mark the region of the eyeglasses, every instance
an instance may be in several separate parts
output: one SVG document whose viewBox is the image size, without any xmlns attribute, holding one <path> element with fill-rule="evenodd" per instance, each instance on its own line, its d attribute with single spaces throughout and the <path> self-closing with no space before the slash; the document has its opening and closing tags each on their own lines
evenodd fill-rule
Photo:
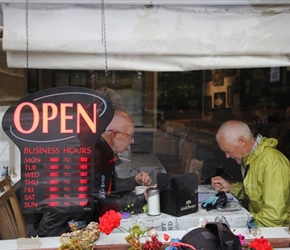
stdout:
<svg viewBox="0 0 290 250">
<path fill-rule="evenodd" d="M 130 134 L 125 133 L 120 131 L 114 130 L 105 130 L 108 131 L 113 131 L 113 132 L 121 134 L 126 135 L 128 140 L 132 140 L 134 137 L 134 133 Z"/>
</svg>

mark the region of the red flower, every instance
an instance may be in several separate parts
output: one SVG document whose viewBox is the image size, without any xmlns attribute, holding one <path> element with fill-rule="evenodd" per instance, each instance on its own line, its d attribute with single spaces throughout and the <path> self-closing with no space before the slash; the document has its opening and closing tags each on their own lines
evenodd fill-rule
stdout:
<svg viewBox="0 0 290 250">
<path fill-rule="evenodd" d="M 164 240 L 167 241 L 171 238 L 170 237 L 168 234 L 164 234 Z"/>
<path fill-rule="evenodd" d="M 122 217 L 120 212 L 117 212 L 113 210 L 108 210 L 103 216 L 99 218 L 99 227 L 100 231 L 101 231 L 107 235 L 109 235 L 113 230 L 113 229 L 117 228 L 120 224 L 121 217 Z"/>
<path fill-rule="evenodd" d="M 257 250 L 271 250 L 273 249 L 269 241 L 265 239 L 262 237 L 260 238 L 258 238 L 254 239 L 254 241 L 250 243 L 249 247 L 254 249 Z"/>
</svg>

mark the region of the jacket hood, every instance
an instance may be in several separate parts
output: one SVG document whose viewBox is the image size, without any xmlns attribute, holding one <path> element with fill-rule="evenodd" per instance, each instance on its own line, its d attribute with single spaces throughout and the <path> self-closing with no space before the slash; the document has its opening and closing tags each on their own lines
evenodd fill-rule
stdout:
<svg viewBox="0 0 290 250">
<path fill-rule="evenodd" d="M 269 138 L 263 137 L 263 138 L 258 145 L 256 149 L 252 152 L 248 154 L 243 157 L 243 161 L 245 166 L 250 164 L 263 152 L 265 148 L 269 147 L 272 148 L 276 148 L 276 147 L 278 144 L 278 140 L 274 138 Z"/>
</svg>

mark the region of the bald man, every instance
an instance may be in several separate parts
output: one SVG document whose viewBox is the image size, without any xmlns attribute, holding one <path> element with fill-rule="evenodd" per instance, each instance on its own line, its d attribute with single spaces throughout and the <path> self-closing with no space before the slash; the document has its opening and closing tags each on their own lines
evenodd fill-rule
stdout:
<svg viewBox="0 0 290 250">
<path fill-rule="evenodd" d="M 268 227 L 289 226 L 290 218 L 290 198 L 289 194 L 290 186 L 290 170 L 289 161 L 281 152 L 276 149 L 278 142 L 276 139 L 263 137 L 259 134 L 255 139 L 248 125 L 240 121 L 232 120 L 222 124 L 216 135 L 216 139 L 221 150 L 225 153 L 226 157 L 234 159 L 241 167 L 244 178 L 243 182 L 232 183 L 223 179 L 222 177 L 218 176 L 211 179 L 212 186 L 218 191 L 230 192 L 241 200 L 246 199 L 248 202 L 248 208 L 260 227 Z"/>
<path fill-rule="evenodd" d="M 67 223 L 71 220 L 79 221 L 83 220 L 88 223 L 91 221 L 98 221 L 99 217 L 108 210 L 113 209 L 119 211 L 128 211 L 136 213 L 142 212 L 142 208 L 146 203 L 146 199 L 145 194 L 136 195 L 132 192 L 137 185 L 150 185 L 152 180 L 148 174 L 144 172 L 140 172 L 135 176 L 123 179 L 118 177 L 115 171 L 115 167 L 120 161 L 116 153 L 121 153 L 128 149 L 129 145 L 134 142 L 134 123 L 131 117 L 123 110 L 115 109 L 113 118 L 100 138 L 96 139 L 93 134 L 88 134 L 86 129 L 84 129 L 84 134 L 80 135 L 84 143 L 88 144 L 94 148 L 92 157 L 94 162 L 94 181 L 93 185 L 94 209 L 93 213 L 89 212 L 75 213 L 60 213 L 50 212 L 44 213 L 36 229 L 35 235 L 42 237 L 55 236 L 59 236 L 63 233 L 71 231 Z"/>
<path fill-rule="evenodd" d="M 95 163 L 94 166 L 95 174 L 94 181 L 95 195 L 98 211 L 102 215 L 107 210 L 114 207 L 122 211 L 126 210 L 129 204 L 133 204 L 131 209 L 132 209 L 136 212 L 141 212 L 142 208 L 146 203 L 145 194 L 137 195 L 130 193 L 123 195 L 113 195 L 117 192 L 120 193 L 127 190 L 133 190 L 138 185 L 150 185 L 152 180 L 148 174 L 144 172 L 141 172 L 136 175 L 129 178 L 118 178 L 115 172 L 115 167 L 119 160 L 116 153 L 122 153 L 127 150 L 130 144 L 134 142 L 134 123 L 132 119 L 128 114 L 121 110 L 115 110 L 114 117 L 96 144 L 94 154 Z"/>
</svg>

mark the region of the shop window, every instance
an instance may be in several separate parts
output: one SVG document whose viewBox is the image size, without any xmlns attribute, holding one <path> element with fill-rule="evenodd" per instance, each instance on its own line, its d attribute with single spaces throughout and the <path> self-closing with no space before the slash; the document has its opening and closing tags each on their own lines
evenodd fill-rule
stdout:
<svg viewBox="0 0 290 250">
<path fill-rule="evenodd" d="M 52 87 L 69 86 L 89 87 L 90 87 L 90 84 L 89 71 L 82 71 L 62 70 L 53 70 L 52 73 Z"/>
<path fill-rule="evenodd" d="M 157 85 L 155 77 L 155 73 L 151 72 L 131 71 L 107 71 L 109 72 L 90 70 L 83 70 L 79 71 L 75 70 L 51 70 L 51 87 L 70 86 L 86 87 L 94 89 L 97 91 L 107 88 L 107 91 L 115 92 L 113 97 L 111 93 L 107 93 L 109 98 L 113 98 L 116 103 L 132 116 L 135 123 L 136 128 L 141 130 L 148 129 L 155 129 L 157 125 L 156 116 L 157 118 L 156 109 L 156 103 L 157 103 L 155 86 Z M 46 87 L 50 87 L 48 83 L 50 80 L 48 76 L 46 79 L 42 79 L 42 82 L 46 82 Z M 42 70 L 42 72 L 47 72 L 47 70 Z"/>
</svg>

